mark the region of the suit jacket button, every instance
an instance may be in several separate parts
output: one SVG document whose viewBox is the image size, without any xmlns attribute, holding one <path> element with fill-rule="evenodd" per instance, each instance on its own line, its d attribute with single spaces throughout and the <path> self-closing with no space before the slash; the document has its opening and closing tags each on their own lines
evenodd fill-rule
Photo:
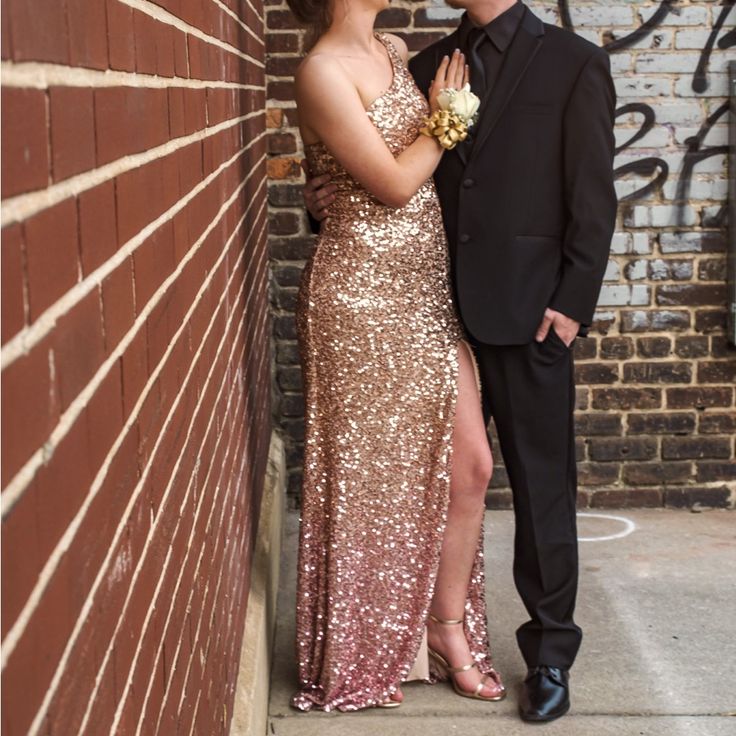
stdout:
<svg viewBox="0 0 736 736">
<path fill-rule="evenodd" d="M 467 234 L 461 234 L 458 240 L 462 243 L 466 243 L 470 241 L 470 236 Z"/>
<path fill-rule="evenodd" d="M 472 178 L 468 178 L 463 181 L 463 185 L 465 188 L 469 188 L 473 186 L 474 186 L 475 182 Z"/>
</svg>

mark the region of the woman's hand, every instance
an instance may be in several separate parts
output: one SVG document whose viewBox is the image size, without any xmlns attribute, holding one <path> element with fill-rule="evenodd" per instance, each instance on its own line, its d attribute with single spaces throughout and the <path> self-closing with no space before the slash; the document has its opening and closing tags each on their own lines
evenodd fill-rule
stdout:
<svg viewBox="0 0 736 736">
<path fill-rule="evenodd" d="M 457 89 L 461 89 L 469 80 L 469 67 L 465 62 L 464 54 L 459 51 L 459 49 L 455 49 L 451 57 L 444 56 L 439 66 L 436 74 L 430 86 L 429 93 L 429 101 L 431 113 L 439 109 L 439 105 L 437 99 L 441 91 L 448 88 Z"/>
</svg>

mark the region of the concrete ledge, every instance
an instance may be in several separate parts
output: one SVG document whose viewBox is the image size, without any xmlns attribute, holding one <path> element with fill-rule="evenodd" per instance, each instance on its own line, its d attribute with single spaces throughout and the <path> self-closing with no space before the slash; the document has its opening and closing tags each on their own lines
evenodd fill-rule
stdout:
<svg viewBox="0 0 736 736">
<path fill-rule="evenodd" d="M 286 493 L 286 467 L 283 440 L 274 432 L 272 436 L 251 573 L 251 580 L 243 640 L 241 652 L 230 736 L 265 736 L 267 727 L 270 679 L 272 659 L 273 639 L 276 626 L 276 603 L 279 584 L 279 568 Z"/>
</svg>

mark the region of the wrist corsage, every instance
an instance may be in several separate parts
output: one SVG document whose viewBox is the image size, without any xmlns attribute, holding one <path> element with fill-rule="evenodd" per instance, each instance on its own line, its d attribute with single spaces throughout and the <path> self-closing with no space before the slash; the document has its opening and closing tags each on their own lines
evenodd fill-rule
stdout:
<svg viewBox="0 0 736 736">
<path fill-rule="evenodd" d="M 480 103 L 478 96 L 471 92 L 470 85 L 466 84 L 461 90 L 443 89 L 438 96 L 439 109 L 424 121 L 424 126 L 420 129 L 420 133 L 432 137 L 436 137 L 441 146 L 446 149 L 451 149 L 467 137 L 469 128 L 476 122 L 478 110 Z"/>
</svg>

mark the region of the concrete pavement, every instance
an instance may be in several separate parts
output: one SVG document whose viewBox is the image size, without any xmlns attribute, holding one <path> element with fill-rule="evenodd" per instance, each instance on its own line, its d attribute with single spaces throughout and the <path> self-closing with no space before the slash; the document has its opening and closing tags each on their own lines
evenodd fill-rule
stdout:
<svg viewBox="0 0 736 736">
<path fill-rule="evenodd" d="M 586 635 L 571 678 L 572 708 L 569 716 L 547 725 L 525 725 L 516 716 L 517 690 L 525 669 L 515 644 L 514 630 L 526 617 L 511 578 L 513 517 L 510 511 L 488 511 L 486 521 L 486 562 L 490 632 L 495 662 L 509 690 L 509 697 L 499 705 L 460 698 L 444 683 L 432 686 L 414 682 L 403 685 L 405 700 L 400 709 L 385 711 L 371 709 L 354 713 L 301 713 L 289 707 L 288 700 L 297 683 L 294 659 L 294 590 L 298 516 L 293 511 L 287 515 L 269 716 L 269 733 L 281 736 L 426 736 L 453 734 L 488 736 L 559 736 L 736 736 L 736 513 L 727 511 L 630 510 L 606 514 L 581 514 L 579 528 L 581 556 L 581 578 L 577 618 Z"/>
</svg>

